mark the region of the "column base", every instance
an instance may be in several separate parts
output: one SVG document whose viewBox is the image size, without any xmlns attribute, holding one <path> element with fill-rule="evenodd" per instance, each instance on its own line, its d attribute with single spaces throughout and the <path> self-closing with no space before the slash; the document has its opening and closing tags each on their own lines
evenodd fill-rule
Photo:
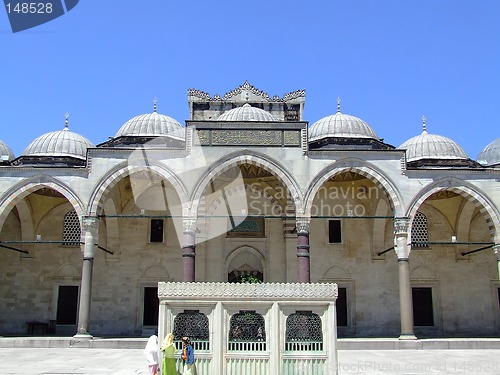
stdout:
<svg viewBox="0 0 500 375">
<path fill-rule="evenodd" d="M 399 337 L 398 339 L 401 340 L 417 340 L 417 337 L 413 334 L 404 334 L 402 333 Z"/>
<path fill-rule="evenodd" d="M 78 339 L 84 339 L 88 340 L 93 339 L 93 336 L 89 333 L 78 333 L 74 335 L 73 338 Z"/>
</svg>

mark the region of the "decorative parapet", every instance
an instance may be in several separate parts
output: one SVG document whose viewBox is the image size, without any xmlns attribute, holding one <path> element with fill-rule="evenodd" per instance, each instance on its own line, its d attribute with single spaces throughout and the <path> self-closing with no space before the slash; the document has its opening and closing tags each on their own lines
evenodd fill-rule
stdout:
<svg viewBox="0 0 500 375">
<path fill-rule="evenodd" d="M 177 300 L 181 299 L 185 300 L 187 297 L 196 298 L 224 300 L 283 300 L 298 299 L 305 300 L 336 301 L 338 294 L 338 288 L 337 284 L 323 283 L 269 283 L 255 284 L 235 283 L 213 282 L 160 282 L 158 285 L 158 296 L 160 300 Z"/>
<path fill-rule="evenodd" d="M 259 89 L 245 81 L 242 85 L 228 92 L 222 96 L 215 94 L 212 98 L 210 94 L 197 89 L 188 89 L 188 97 L 192 96 L 203 100 L 210 101 L 230 100 L 231 98 L 240 94 L 244 91 L 248 91 L 261 98 L 269 102 L 285 102 L 293 100 L 299 98 L 305 98 L 305 89 L 295 91 L 284 94 L 281 99 L 277 94 L 272 97 L 267 93 Z"/>
</svg>

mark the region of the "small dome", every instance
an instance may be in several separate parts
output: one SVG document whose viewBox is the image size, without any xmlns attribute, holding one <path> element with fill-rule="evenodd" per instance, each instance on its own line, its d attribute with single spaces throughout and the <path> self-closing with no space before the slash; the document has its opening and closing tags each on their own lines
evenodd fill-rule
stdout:
<svg viewBox="0 0 500 375">
<path fill-rule="evenodd" d="M 274 122 L 279 121 L 268 112 L 264 110 L 259 108 L 253 107 L 247 103 L 240 107 L 234 108 L 224 113 L 217 118 L 217 121 L 269 121 Z"/>
<path fill-rule="evenodd" d="M 483 165 L 493 165 L 500 164 L 500 138 L 498 138 L 492 142 L 485 147 L 477 157 L 477 162 Z"/>
<path fill-rule="evenodd" d="M 369 124 L 362 120 L 354 116 L 341 113 L 339 106 L 337 112 L 337 113 L 323 118 L 314 123 L 309 129 L 309 141 L 315 141 L 324 138 L 332 137 L 349 138 L 369 138 L 379 140 L 378 136 Z"/>
<path fill-rule="evenodd" d="M 0 140 L 0 162 L 5 161 L 9 161 L 15 158 L 15 157 L 12 151 L 5 143 Z"/>
<path fill-rule="evenodd" d="M 185 140 L 185 131 L 181 124 L 171 117 L 156 112 L 156 105 L 153 113 L 144 114 L 134 117 L 123 124 L 116 134 L 115 138 L 126 136 L 148 136 L 152 137 L 159 136 L 168 136 L 182 140 Z"/>
<path fill-rule="evenodd" d="M 89 141 L 89 140 L 79 134 L 69 131 L 66 123 L 64 130 L 51 132 L 45 134 L 37 138 L 23 151 L 22 156 L 45 156 L 68 157 L 72 157 L 80 159 L 86 159 L 87 148 L 92 148 L 96 146 Z"/>
<path fill-rule="evenodd" d="M 424 117 L 424 129 L 420 135 L 413 137 L 402 144 L 399 148 L 402 149 L 406 149 L 406 157 L 408 162 L 425 159 L 454 160 L 469 159 L 465 151 L 454 141 L 446 137 L 427 133 Z"/>
</svg>

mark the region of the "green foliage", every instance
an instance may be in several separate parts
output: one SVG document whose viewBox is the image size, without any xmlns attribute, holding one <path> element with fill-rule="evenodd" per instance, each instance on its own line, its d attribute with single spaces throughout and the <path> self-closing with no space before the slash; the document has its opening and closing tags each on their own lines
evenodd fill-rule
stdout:
<svg viewBox="0 0 500 375">
<path fill-rule="evenodd" d="M 243 276 L 239 276 L 235 281 L 237 283 L 248 283 L 252 284 L 257 283 L 262 283 L 262 280 L 255 276 L 249 275 L 241 275 Z"/>
</svg>

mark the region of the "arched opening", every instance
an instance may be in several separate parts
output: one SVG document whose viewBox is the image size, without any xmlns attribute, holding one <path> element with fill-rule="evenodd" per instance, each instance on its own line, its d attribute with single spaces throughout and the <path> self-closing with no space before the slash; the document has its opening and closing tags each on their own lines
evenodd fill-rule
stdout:
<svg viewBox="0 0 500 375">
<path fill-rule="evenodd" d="M 292 233 L 295 214 L 292 194 L 288 188 L 274 172 L 266 167 L 253 162 L 243 162 L 237 161 L 227 166 L 207 182 L 199 201 L 197 226 L 200 232 L 196 234 L 198 243 L 205 241 L 202 246 L 210 264 L 207 268 L 207 280 L 235 280 L 255 277 L 255 281 L 259 280 L 283 282 L 287 280 L 286 265 L 287 261 L 286 242 L 287 235 Z M 250 246 L 260 254 L 262 260 L 256 261 L 250 253 L 242 254 L 235 258 L 230 268 L 221 269 L 222 262 L 216 258 L 224 260 L 232 249 L 242 246 Z M 266 269 L 274 270 L 266 275 Z"/>
<path fill-rule="evenodd" d="M 493 244 L 491 226 L 492 220 L 488 213 L 490 209 L 485 205 L 486 201 L 479 193 L 470 191 L 466 186 L 438 186 L 429 188 L 416 199 L 410 210 L 412 217 L 411 239 L 412 249 L 410 256 L 411 264 L 416 267 L 412 274 L 412 282 L 415 323 L 415 331 L 425 335 L 439 335 L 452 336 L 473 335 L 486 336 L 496 333 L 495 325 L 500 310 L 497 306 L 496 291 L 498 287 L 498 277 L 497 258 L 492 249 Z M 421 225 L 417 226 L 422 214 L 427 220 L 428 241 L 424 244 L 421 240 Z M 434 269 L 434 273 L 427 271 L 430 266 Z M 481 316 L 481 321 L 471 318 Z M 462 288 L 466 281 L 467 288 Z"/>
</svg>

